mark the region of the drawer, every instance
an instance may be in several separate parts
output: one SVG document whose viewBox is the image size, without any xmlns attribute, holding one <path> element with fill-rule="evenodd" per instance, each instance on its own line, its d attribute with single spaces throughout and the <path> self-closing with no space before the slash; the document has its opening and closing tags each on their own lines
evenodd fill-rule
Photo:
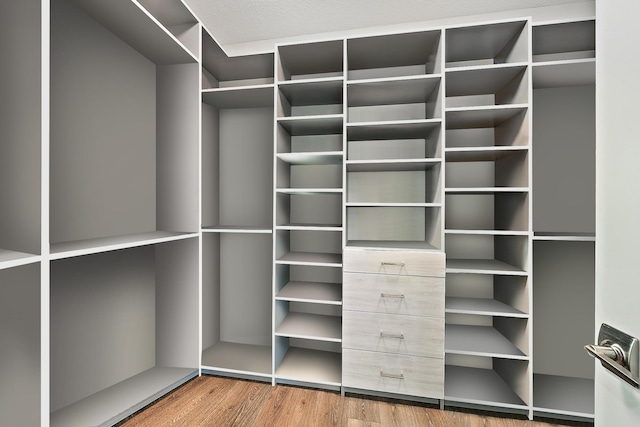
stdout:
<svg viewBox="0 0 640 427">
<path fill-rule="evenodd" d="M 349 272 L 377 273 L 398 275 L 415 276 L 422 276 L 445 277 L 445 254 L 441 252 L 411 251 L 395 251 L 347 248 L 344 250 L 343 265 L 343 270 Z"/>
<path fill-rule="evenodd" d="M 444 358 L 444 318 L 433 318 L 348 311 L 344 310 L 343 315 L 343 331 L 342 340 L 344 348 L 408 355 L 440 358 Z"/>
<path fill-rule="evenodd" d="M 367 311 L 371 312 L 419 316 L 444 317 L 445 293 L 445 278 L 353 273 L 343 273 L 343 310 Z"/>
<path fill-rule="evenodd" d="M 391 393 L 439 399 L 444 398 L 444 359 L 397 355 L 348 349 L 343 349 L 343 386 L 347 387 Z"/>
</svg>

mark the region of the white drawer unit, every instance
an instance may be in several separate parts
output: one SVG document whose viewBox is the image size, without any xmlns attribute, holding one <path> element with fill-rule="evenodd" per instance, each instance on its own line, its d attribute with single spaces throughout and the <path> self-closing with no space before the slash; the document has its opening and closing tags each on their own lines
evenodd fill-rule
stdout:
<svg viewBox="0 0 640 427">
<path fill-rule="evenodd" d="M 344 311 L 343 316 L 344 327 L 343 332 L 343 347 L 347 348 L 398 354 L 442 358 L 444 350 L 444 318 L 438 318 L 396 315 L 362 312 Z"/>
<path fill-rule="evenodd" d="M 366 390 L 405 395 L 441 399 L 444 395 L 444 366 L 443 359 L 430 358 L 348 349 L 343 349 L 343 383 L 349 387 Z"/>
<path fill-rule="evenodd" d="M 343 304 L 344 310 L 364 311 L 370 312 L 422 316 L 427 315 L 440 317 L 444 316 L 444 301 L 445 291 L 444 278 L 432 277 L 406 276 L 375 274 L 353 273 L 346 272 L 343 276 Z"/>
<path fill-rule="evenodd" d="M 343 269 L 346 272 L 360 272 L 365 273 L 388 274 L 412 276 L 421 276 L 444 277 L 445 273 L 445 255 L 443 252 L 423 251 L 373 250 L 346 248 L 344 252 Z"/>
</svg>

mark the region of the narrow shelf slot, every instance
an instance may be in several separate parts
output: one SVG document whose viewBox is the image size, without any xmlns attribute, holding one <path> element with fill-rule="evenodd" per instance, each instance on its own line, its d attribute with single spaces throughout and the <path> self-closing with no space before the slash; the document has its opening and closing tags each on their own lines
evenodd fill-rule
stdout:
<svg viewBox="0 0 640 427">
<path fill-rule="evenodd" d="M 512 408 L 517 409 L 529 409 L 526 404 L 514 391 L 494 370 L 448 365 L 445 368 L 445 406 L 447 400 L 465 403 Z"/>
<path fill-rule="evenodd" d="M 341 364 L 341 353 L 292 347 L 289 347 L 276 370 L 276 379 L 299 382 L 333 386 L 340 386 L 342 377 Z"/>
<path fill-rule="evenodd" d="M 463 325 L 446 324 L 445 327 L 445 352 L 448 354 L 455 354 L 523 360 L 528 360 L 528 357 L 510 341 L 494 328 L 489 326 Z"/>
<path fill-rule="evenodd" d="M 156 244 L 197 237 L 196 233 L 179 233 L 160 231 L 135 234 L 82 240 L 69 242 L 51 243 L 51 259 L 60 259 L 123 249 Z"/>
<path fill-rule="evenodd" d="M 310 282 L 294 281 L 290 281 L 280 290 L 276 296 L 276 300 L 298 302 L 338 305 L 342 305 L 342 285 L 338 283 Z"/>
<path fill-rule="evenodd" d="M 446 270 L 447 273 L 465 273 L 488 274 L 517 275 L 525 276 L 529 274 L 520 268 L 495 259 L 454 259 L 448 258 Z"/>
<path fill-rule="evenodd" d="M 487 128 L 496 127 L 503 123 L 520 115 L 524 115 L 528 110 L 528 104 L 522 104 L 518 105 L 490 106 L 473 107 L 451 108 L 446 108 L 446 129 L 456 129 Z"/>
<path fill-rule="evenodd" d="M 445 158 L 447 162 L 471 162 L 494 161 L 501 159 L 505 157 L 528 151 L 530 147 L 526 146 L 495 146 L 491 147 L 453 147 L 445 149 Z"/>
<path fill-rule="evenodd" d="M 595 233 L 564 232 L 534 232 L 533 240 L 546 241 L 580 241 L 595 242 L 596 238 Z"/>
<path fill-rule="evenodd" d="M 393 249 L 404 250 L 409 249 L 430 250 L 437 251 L 441 249 L 427 242 L 417 241 L 404 241 L 382 240 L 347 240 L 347 247 L 358 248 L 389 249 Z"/>
<path fill-rule="evenodd" d="M 475 315 L 506 317 L 526 318 L 530 317 L 527 314 L 495 299 L 481 298 L 447 297 L 445 300 L 445 313 L 449 313 Z"/>
<path fill-rule="evenodd" d="M 291 165 L 319 165 L 342 164 L 343 155 L 343 151 L 328 151 L 326 152 L 307 152 L 285 153 L 281 153 L 277 154 L 277 158 Z"/>
<path fill-rule="evenodd" d="M 533 410 L 537 415 L 578 417 L 582 417 L 592 419 L 594 416 L 594 380 L 592 379 L 540 374 L 534 372 L 533 395 Z"/>
<path fill-rule="evenodd" d="M 272 365 L 271 360 L 272 354 L 272 350 L 270 346 L 246 344 L 221 341 L 203 351 L 202 356 L 202 364 L 204 369 L 208 369 L 229 371 L 252 375 L 272 377 Z"/>
<path fill-rule="evenodd" d="M 80 427 L 96 425 L 110 425 L 117 422 L 138 411 L 173 389 L 199 374 L 197 370 L 182 368 L 173 368 L 155 367 L 116 384 L 104 390 L 94 394 L 66 407 L 59 409 L 51 414 L 50 421 L 52 427 Z"/>
<path fill-rule="evenodd" d="M 457 188 L 449 187 L 444 189 L 446 193 L 465 194 L 481 194 L 504 193 L 527 193 L 530 191 L 528 187 L 465 187 Z"/>
<path fill-rule="evenodd" d="M 254 234 L 270 234 L 274 231 L 270 228 L 259 227 L 235 226 L 229 226 L 222 225 L 218 226 L 203 227 L 202 231 L 208 233 L 231 233 Z"/>
<path fill-rule="evenodd" d="M 347 172 L 390 172 L 394 171 L 398 172 L 417 171 L 424 171 L 438 166 L 441 164 L 442 160 L 438 158 L 430 158 L 428 159 L 404 159 L 382 160 L 373 161 L 371 160 L 347 160 L 346 162 Z"/>
<path fill-rule="evenodd" d="M 342 324 L 341 317 L 305 313 L 291 312 L 286 315 L 284 320 L 276 327 L 275 334 L 276 336 L 335 342 L 342 342 Z"/>
<path fill-rule="evenodd" d="M 535 63 L 532 68 L 532 80 L 534 89 L 590 85 L 594 85 L 596 68 L 595 58 L 591 59 L 581 59 Z"/>
<path fill-rule="evenodd" d="M 595 19 L 590 19 L 586 20 L 579 20 L 546 24 L 538 24 L 532 26 L 532 53 L 534 62 L 558 60 L 565 60 L 583 58 L 594 58 L 596 46 L 596 28 Z"/>
<path fill-rule="evenodd" d="M 274 87 L 271 83 L 264 85 L 259 85 L 206 89 L 202 91 L 202 101 L 207 104 L 217 108 L 225 109 L 240 108 L 249 108 L 270 107 L 273 105 Z"/>
<path fill-rule="evenodd" d="M 342 254 L 326 253 L 293 252 L 287 252 L 276 260 L 276 264 L 305 265 L 325 265 L 338 267 L 342 265 Z"/>
<path fill-rule="evenodd" d="M 330 114 L 332 115 L 316 116 L 288 117 L 278 118 L 278 124 L 292 136 L 320 135 L 335 134 L 341 134 L 343 125 L 344 116 L 341 114 Z"/>
<path fill-rule="evenodd" d="M 379 140 L 392 139 L 418 139 L 427 138 L 434 131 L 441 127 L 442 119 L 422 119 L 418 120 L 404 120 L 355 123 L 347 123 L 347 137 L 349 141 Z"/>
<path fill-rule="evenodd" d="M 366 80 L 348 83 L 347 88 L 347 101 L 349 107 L 356 107 L 382 105 L 425 103 L 438 91 L 441 80 L 439 76 L 416 76 L 408 78 L 380 79 Z"/>
</svg>

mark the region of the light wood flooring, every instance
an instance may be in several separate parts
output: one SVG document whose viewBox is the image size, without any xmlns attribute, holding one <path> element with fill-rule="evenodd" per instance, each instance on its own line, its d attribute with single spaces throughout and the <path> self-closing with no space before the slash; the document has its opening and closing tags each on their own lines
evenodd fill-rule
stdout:
<svg viewBox="0 0 640 427">
<path fill-rule="evenodd" d="M 425 427 L 550 427 L 558 424 L 512 419 L 474 413 L 439 410 L 428 406 L 396 401 L 349 396 L 341 397 L 340 393 L 279 385 L 274 387 L 269 384 L 210 376 L 202 376 L 195 379 L 160 399 L 145 409 L 119 424 L 120 427 L 199 426 L 250 426 L 281 427 L 318 426 L 373 427 L 382 426 Z"/>
</svg>

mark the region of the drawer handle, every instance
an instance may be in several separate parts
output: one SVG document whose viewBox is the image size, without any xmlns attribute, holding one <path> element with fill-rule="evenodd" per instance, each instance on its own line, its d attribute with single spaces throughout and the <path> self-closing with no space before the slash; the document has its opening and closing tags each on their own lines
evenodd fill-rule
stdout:
<svg viewBox="0 0 640 427">
<path fill-rule="evenodd" d="M 405 298 L 405 295 L 403 294 L 397 294 L 385 293 L 383 292 L 379 295 L 383 298 Z"/>
<path fill-rule="evenodd" d="M 380 371 L 380 376 L 382 377 L 386 377 L 391 378 L 404 380 L 404 374 L 401 372 L 398 374 L 384 372 L 381 368 Z"/>
<path fill-rule="evenodd" d="M 397 262 L 381 261 L 381 265 L 393 265 L 403 267 L 405 266 L 405 263 L 403 262 Z"/>
<path fill-rule="evenodd" d="M 403 333 L 396 334 L 386 333 L 385 332 L 381 330 L 380 333 L 380 337 L 383 338 L 392 338 L 399 339 L 403 340 L 405 338 Z"/>
</svg>

